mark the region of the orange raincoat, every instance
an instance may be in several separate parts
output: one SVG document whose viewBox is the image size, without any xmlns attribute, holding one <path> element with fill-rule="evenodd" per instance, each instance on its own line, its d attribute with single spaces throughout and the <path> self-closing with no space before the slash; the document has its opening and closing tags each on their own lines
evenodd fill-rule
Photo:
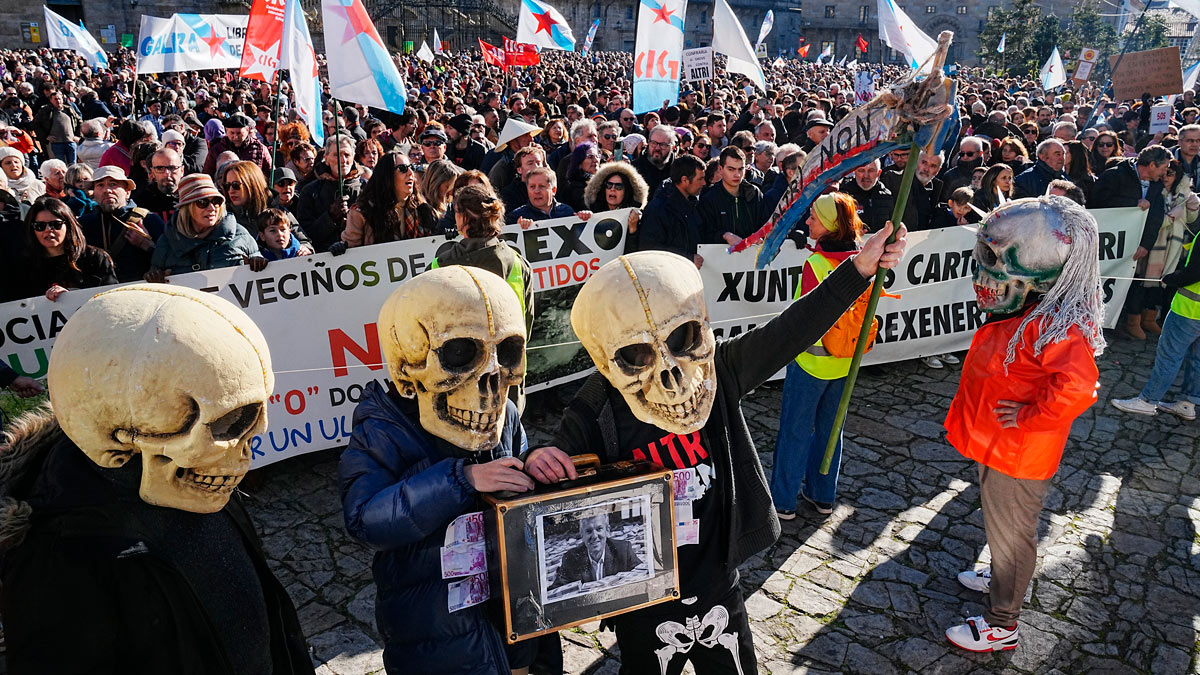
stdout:
<svg viewBox="0 0 1200 675">
<path fill-rule="evenodd" d="M 1092 348 L 1080 330 L 1072 327 L 1063 341 L 1047 345 L 1040 356 L 1034 356 L 1033 347 L 1039 332 L 1037 320 L 1028 324 L 1006 376 L 1003 364 L 1010 339 L 1031 307 L 1019 316 L 986 324 L 977 331 L 965 360 L 959 387 L 946 418 L 947 440 L 964 456 L 1014 478 L 1040 480 L 1050 478 L 1057 471 L 1073 421 L 1097 400 L 1098 372 Z M 1027 404 L 1017 415 L 1018 428 L 1002 428 L 994 410 L 1001 399 Z"/>
</svg>

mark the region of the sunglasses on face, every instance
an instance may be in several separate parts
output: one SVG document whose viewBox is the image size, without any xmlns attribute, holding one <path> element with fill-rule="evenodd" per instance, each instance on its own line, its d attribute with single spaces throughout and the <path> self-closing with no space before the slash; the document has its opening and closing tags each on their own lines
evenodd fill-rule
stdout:
<svg viewBox="0 0 1200 675">
<path fill-rule="evenodd" d="M 608 140 L 615 140 L 617 139 L 617 135 L 610 134 L 606 134 L 605 133 L 604 138 Z"/>
<path fill-rule="evenodd" d="M 62 230 L 66 225 L 66 221 L 62 219 L 56 219 L 49 221 L 34 221 L 31 226 L 35 232 L 43 232 L 48 228 L 54 231 Z"/>
<path fill-rule="evenodd" d="M 422 141 L 422 146 L 427 147 L 433 147 L 440 146 L 446 144 L 440 140 L 428 140 L 426 141 Z"/>
<path fill-rule="evenodd" d="M 1115 147 L 1115 143 L 1111 142 L 1098 142 L 1095 144 L 1099 147 Z"/>
<path fill-rule="evenodd" d="M 701 142 L 697 142 L 693 145 L 698 148 L 711 148 L 711 144 Z"/>
<path fill-rule="evenodd" d="M 225 185 L 226 190 L 234 190 L 241 191 L 243 188 L 243 184 L 236 181 L 228 182 Z"/>
<path fill-rule="evenodd" d="M 198 200 L 192 203 L 200 209 L 205 209 L 218 207 L 223 203 L 222 199 L 215 197 L 211 197 Z"/>
<path fill-rule="evenodd" d="M 397 163 L 395 168 L 398 172 L 403 173 L 408 173 L 411 169 L 411 165 L 407 163 Z"/>
<path fill-rule="evenodd" d="M 604 188 L 608 190 L 619 190 L 623 191 L 626 187 L 622 181 L 608 181 L 604 183 Z"/>
</svg>

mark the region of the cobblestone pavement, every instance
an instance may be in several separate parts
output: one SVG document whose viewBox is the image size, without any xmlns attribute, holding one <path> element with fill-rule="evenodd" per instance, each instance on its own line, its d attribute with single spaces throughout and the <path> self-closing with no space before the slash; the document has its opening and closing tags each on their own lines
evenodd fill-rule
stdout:
<svg viewBox="0 0 1200 675">
<path fill-rule="evenodd" d="M 943 639 L 944 628 L 982 610 L 980 595 L 959 587 L 954 574 L 976 562 L 985 542 L 975 469 L 944 442 L 941 422 L 957 386 L 958 367 L 935 371 L 913 362 L 875 368 L 861 377 L 849 420 L 837 510 L 824 520 L 804 505 L 776 544 L 745 564 L 741 575 L 762 673 L 1154 673 L 1200 673 L 1195 657 L 1200 626 L 1200 479 L 1196 459 L 1200 422 L 1185 423 L 1167 414 L 1148 419 L 1115 411 L 1107 399 L 1137 394 L 1153 360 L 1153 344 L 1115 340 L 1101 360 L 1101 399 L 1077 423 L 1042 516 L 1041 562 L 1023 614 L 1019 649 L 999 654 L 975 655 L 956 650 Z M 336 452 L 324 452 L 268 467 L 247 503 L 262 532 L 266 553 L 294 600 L 323 675 L 355 675 L 383 671 L 374 622 L 369 550 L 349 539 L 343 527 L 335 485 Z M 620 659 L 612 634 L 589 624 L 563 634 L 567 671 L 574 674 L 616 674 Z M 782 386 L 768 384 L 746 399 L 745 411 L 769 474 Z M 544 437 L 553 415 L 530 415 L 526 425 L 535 439 Z"/>
</svg>

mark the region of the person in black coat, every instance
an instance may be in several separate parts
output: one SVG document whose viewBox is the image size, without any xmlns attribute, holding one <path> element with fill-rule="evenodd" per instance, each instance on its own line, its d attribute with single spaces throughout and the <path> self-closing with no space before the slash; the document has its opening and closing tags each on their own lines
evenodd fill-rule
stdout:
<svg viewBox="0 0 1200 675">
<path fill-rule="evenodd" d="M 691 155 L 682 155 L 672 163 L 671 178 L 647 205 L 639 225 L 637 247 L 629 250 L 660 250 L 672 252 L 694 261 L 699 268 L 703 261 L 697 253 L 701 227 L 696 198 L 705 185 L 705 164 L 699 159 Z"/>
<path fill-rule="evenodd" d="M 666 126 L 660 125 L 650 129 L 648 141 L 647 151 L 633 161 L 632 165 L 645 181 L 649 189 L 649 196 L 652 200 L 659 189 L 670 177 L 672 164 L 676 157 L 675 149 L 677 137 L 673 129 Z"/>
<path fill-rule="evenodd" d="M 611 538 L 608 515 L 603 513 L 580 518 L 579 527 L 581 542 L 564 553 L 550 588 L 555 588 L 574 582 L 591 583 L 613 575 L 632 570 L 642 563 L 630 542 Z"/>
<path fill-rule="evenodd" d="M 1064 169 L 1066 161 L 1066 155 L 1065 148 L 1060 140 L 1048 139 L 1038 144 L 1037 149 L 1037 161 L 1031 166 L 1015 177 L 1013 183 L 1013 198 L 1036 197 L 1044 195 L 1050 183 L 1054 180 L 1067 178 Z"/>
<path fill-rule="evenodd" d="M 734 244 L 757 231 L 768 214 L 763 214 L 763 200 L 761 191 L 745 179 L 747 166 L 745 153 L 737 147 L 729 146 L 720 152 L 719 160 L 720 182 L 701 193 L 699 204 L 702 228 L 699 243 L 708 244 Z"/>
<path fill-rule="evenodd" d="M 44 295 L 53 302 L 69 290 L 99 287 L 118 283 L 113 261 L 104 250 L 87 245 L 84 235 L 71 210 L 64 202 L 53 198 L 42 198 L 32 205 L 26 217 L 27 237 L 26 245 L 14 284 L 7 287 L 7 299 L 12 300 Z"/>
<path fill-rule="evenodd" d="M 866 226 L 865 231 L 869 233 L 878 231 L 891 219 L 895 200 L 893 193 L 879 180 L 881 172 L 878 160 L 873 160 L 863 166 L 856 168 L 852 175 L 842 180 L 838 190 L 853 197 L 859 208 L 859 216 Z"/>
</svg>

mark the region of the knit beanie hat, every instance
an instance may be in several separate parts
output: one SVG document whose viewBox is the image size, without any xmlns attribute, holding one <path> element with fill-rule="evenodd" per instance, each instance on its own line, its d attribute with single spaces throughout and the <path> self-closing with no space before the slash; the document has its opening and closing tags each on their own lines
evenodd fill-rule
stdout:
<svg viewBox="0 0 1200 675">
<path fill-rule="evenodd" d="M 836 232 L 838 229 L 838 225 L 836 201 L 833 194 L 824 194 L 817 198 L 812 207 L 814 213 L 825 229 L 831 232 Z"/>
<path fill-rule="evenodd" d="M 202 199 L 215 197 L 224 201 L 224 198 L 216 188 L 210 176 L 200 173 L 194 173 L 186 176 L 180 181 L 177 192 L 179 196 L 178 203 L 179 208 Z"/>
</svg>

